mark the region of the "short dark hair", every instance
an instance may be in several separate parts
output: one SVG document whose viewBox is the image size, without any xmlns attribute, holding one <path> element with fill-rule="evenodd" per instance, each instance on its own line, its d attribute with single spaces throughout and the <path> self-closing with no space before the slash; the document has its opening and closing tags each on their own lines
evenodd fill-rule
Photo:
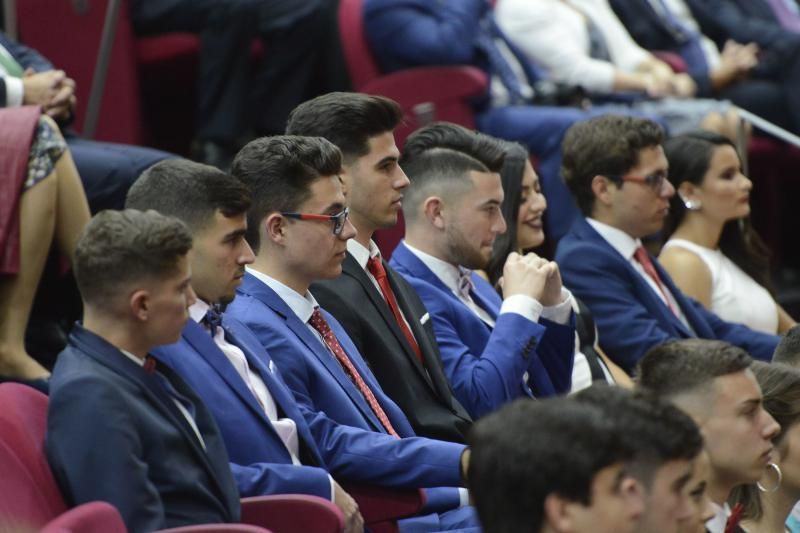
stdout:
<svg viewBox="0 0 800 533">
<path fill-rule="evenodd" d="M 764 408 L 775 420 L 780 426 L 780 432 L 773 440 L 779 451 L 782 449 L 780 445 L 790 429 L 800 421 L 800 370 L 788 365 L 779 363 L 767 363 L 760 361 L 754 361 L 751 368 L 762 390 Z M 737 487 L 733 492 L 731 501 L 740 501 L 744 506 L 744 517 L 756 520 L 760 519 L 763 513 L 763 508 L 760 492 L 754 484 Z"/>
<path fill-rule="evenodd" d="M 74 253 L 73 268 L 76 281 L 84 302 L 99 307 L 107 307 L 121 293 L 120 289 L 130 283 L 152 279 L 163 278 L 174 274 L 179 259 L 187 254 L 192 246 L 192 236 L 186 225 L 178 219 L 162 215 L 155 211 L 139 211 L 132 208 L 121 211 L 105 210 L 94 216 L 81 233 Z"/>
<path fill-rule="evenodd" d="M 567 186 L 573 195 L 581 212 L 586 216 L 591 216 L 594 203 L 594 195 L 592 189 L 592 180 L 597 175 L 623 175 L 638 164 L 640 150 L 660 145 L 664 137 L 663 131 L 659 125 L 648 119 L 617 115 L 604 115 L 574 124 L 568 129 L 562 143 L 562 156 L 561 175 Z"/>
<path fill-rule="evenodd" d="M 782 337 L 773 355 L 773 361 L 788 364 L 792 366 L 800 366 L 800 325 L 795 325 Z"/>
<path fill-rule="evenodd" d="M 248 213 L 248 228 L 246 238 L 253 249 L 257 254 L 260 247 L 259 226 L 262 220 L 272 212 L 287 212 L 296 211 L 298 207 L 310 197 L 310 183 L 323 176 L 338 176 L 342 166 L 341 150 L 325 138 L 287 135 L 260 138 L 250 142 L 238 153 L 233 162 L 232 173 L 248 187 L 253 197 L 253 204 Z"/>
<path fill-rule="evenodd" d="M 468 439 L 471 449 L 467 482 L 485 533 L 516 533 L 520 531 L 540 531 L 545 521 L 544 503 L 548 494 L 556 494 L 566 499 L 586 505 L 591 504 L 591 485 L 596 474 L 606 467 L 627 462 L 634 454 L 624 435 L 606 413 L 594 406 L 568 398 L 556 398 L 539 401 L 520 399 L 477 421 L 471 429 Z"/>
<path fill-rule="evenodd" d="M 659 397 L 672 399 L 679 395 L 710 386 L 715 378 L 741 372 L 749 368 L 753 361 L 750 355 L 742 349 L 724 341 L 693 338 L 669 341 L 651 348 L 639 362 L 637 369 L 637 380 L 639 384 Z"/>
<path fill-rule="evenodd" d="M 423 152 L 412 159 L 408 160 L 403 168 L 410 181 L 410 185 L 405 193 L 405 199 L 403 203 L 403 210 L 406 220 L 410 222 L 417 218 L 421 202 L 434 191 L 442 193 L 446 188 L 451 197 L 467 190 L 472 186 L 469 177 L 469 172 L 489 172 L 488 168 L 478 160 L 462 152 L 447 148 L 434 148 Z"/>
<path fill-rule="evenodd" d="M 342 152 L 344 161 L 348 164 L 369 152 L 369 139 L 383 133 L 393 131 L 403 120 L 403 111 L 398 103 L 386 97 L 348 92 L 331 92 L 302 103 L 290 113 L 286 130 L 286 134 L 323 137 L 335 144 Z"/>
<path fill-rule="evenodd" d="M 629 470 L 646 486 L 650 486 L 657 469 L 669 461 L 684 459 L 692 461 L 703 449 L 703 440 L 698 427 L 691 418 L 677 407 L 665 400 L 660 400 L 652 394 L 643 390 L 634 391 L 601 383 L 597 383 L 575 394 L 576 400 L 597 406 L 613 418 L 620 431 L 634 448 L 634 456 L 628 463 Z"/>
<path fill-rule="evenodd" d="M 143 210 L 152 209 L 169 216 L 173 216 L 181 220 L 195 233 L 202 229 L 215 215 L 218 210 L 227 218 L 244 214 L 249 209 L 251 201 L 250 194 L 244 185 L 230 175 L 214 167 L 182 159 L 168 159 L 155 164 L 144 172 L 127 192 L 126 207 Z"/>
<path fill-rule="evenodd" d="M 406 140 L 399 163 L 403 169 L 409 161 L 415 159 L 422 153 L 433 148 L 447 148 L 468 154 L 482 163 L 492 172 L 500 172 L 503 165 L 506 152 L 503 141 L 482 133 L 475 132 L 457 124 L 446 122 L 436 122 L 419 129 L 412 133 Z"/>
</svg>

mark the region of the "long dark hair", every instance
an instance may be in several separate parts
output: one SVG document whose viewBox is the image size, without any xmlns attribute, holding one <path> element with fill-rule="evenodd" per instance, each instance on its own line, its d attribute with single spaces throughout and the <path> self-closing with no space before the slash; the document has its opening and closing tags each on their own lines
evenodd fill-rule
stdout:
<svg viewBox="0 0 800 533">
<path fill-rule="evenodd" d="M 726 145 L 736 149 L 734 143 L 726 137 L 709 131 L 695 131 L 668 139 L 663 146 L 665 154 L 669 162 L 669 179 L 677 191 L 682 182 L 688 182 L 699 186 L 708 170 L 714 152 L 717 147 Z M 770 250 L 753 228 L 749 216 L 741 219 L 729 221 L 724 225 L 719 244 L 721 252 L 760 284 L 772 292 L 772 285 L 770 279 Z M 670 204 L 670 215 L 665 224 L 663 235 L 667 238 L 674 233 L 685 217 L 687 209 L 678 195 L 674 194 Z"/>
<path fill-rule="evenodd" d="M 518 143 L 510 142 L 504 142 L 505 156 L 504 163 L 500 172 L 504 196 L 501 211 L 507 226 L 506 232 L 496 238 L 490 260 L 487 269 L 487 274 L 491 283 L 495 285 L 503 274 L 503 268 L 507 258 L 510 253 L 518 250 L 517 233 L 517 227 L 522 186 L 522 181 L 526 163 L 529 157 L 528 150 Z"/>
</svg>

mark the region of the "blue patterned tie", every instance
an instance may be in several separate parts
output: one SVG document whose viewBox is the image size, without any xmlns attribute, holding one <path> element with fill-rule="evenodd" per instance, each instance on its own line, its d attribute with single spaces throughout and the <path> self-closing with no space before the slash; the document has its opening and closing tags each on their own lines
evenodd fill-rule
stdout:
<svg viewBox="0 0 800 533">
<path fill-rule="evenodd" d="M 491 14 L 485 16 L 481 22 L 481 30 L 475 38 L 475 46 L 486 55 L 491 70 L 499 79 L 509 94 L 510 103 L 513 105 L 525 104 L 525 99 L 522 93 L 522 84 L 517 75 L 498 47 L 495 41 L 495 37 L 499 35 L 499 30 Z"/>
<path fill-rule="evenodd" d="M 690 73 L 708 73 L 709 67 L 703 50 L 701 44 L 701 35 L 689 27 L 673 13 L 664 0 L 657 0 L 661 6 L 664 20 L 679 41 L 679 53 L 686 63 Z"/>
<path fill-rule="evenodd" d="M 204 317 L 202 321 L 204 323 L 208 326 L 212 337 L 216 336 L 217 328 L 222 326 L 222 317 L 220 312 L 217 307 L 212 305 L 207 312 Z"/>
</svg>

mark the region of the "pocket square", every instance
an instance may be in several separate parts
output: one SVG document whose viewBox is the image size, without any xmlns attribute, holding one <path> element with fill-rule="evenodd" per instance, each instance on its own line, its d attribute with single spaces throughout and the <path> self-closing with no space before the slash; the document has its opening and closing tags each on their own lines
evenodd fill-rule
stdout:
<svg viewBox="0 0 800 533">
<path fill-rule="evenodd" d="M 425 313 L 420 319 L 420 324 L 423 325 L 430 319 L 430 315 L 429 313 Z"/>
</svg>

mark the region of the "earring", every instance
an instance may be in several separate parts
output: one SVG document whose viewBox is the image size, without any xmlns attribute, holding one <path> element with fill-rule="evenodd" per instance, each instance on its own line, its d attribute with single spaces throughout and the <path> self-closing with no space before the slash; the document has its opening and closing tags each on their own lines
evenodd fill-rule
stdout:
<svg viewBox="0 0 800 533">
<path fill-rule="evenodd" d="M 760 481 L 756 483 L 757 487 L 761 492 L 766 493 L 773 493 L 779 489 L 782 481 L 782 473 L 779 466 L 774 463 L 769 463 L 767 466 L 772 469 L 773 469 L 776 475 L 776 481 L 774 486 L 768 489 L 763 486 Z"/>
<path fill-rule="evenodd" d="M 688 210 L 695 211 L 699 210 L 702 206 L 701 201 L 697 200 L 688 199 L 681 196 L 681 199 L 684 205 Z"/>
</svg>

